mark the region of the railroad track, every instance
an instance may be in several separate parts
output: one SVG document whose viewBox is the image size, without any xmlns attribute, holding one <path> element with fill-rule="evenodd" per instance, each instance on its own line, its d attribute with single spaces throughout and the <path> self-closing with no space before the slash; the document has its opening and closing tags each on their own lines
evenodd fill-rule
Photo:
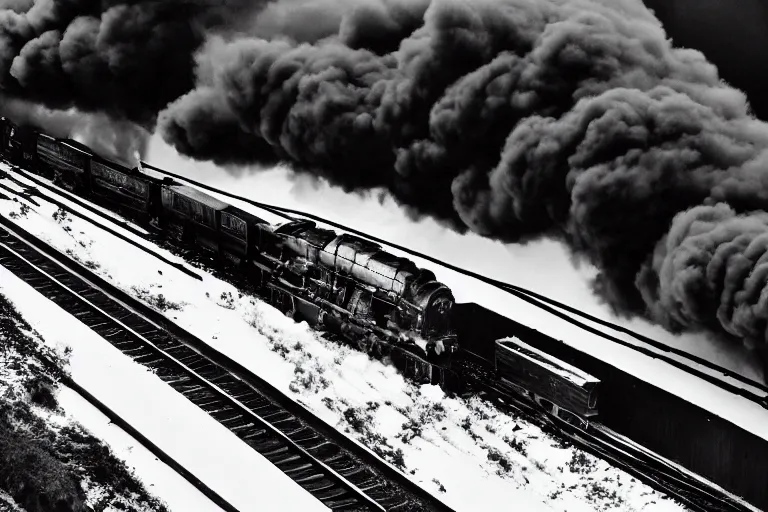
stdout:
<svg viewBox="0 0 768 512">
<path fill-rule="evenodd" d="M 673 497 L 693 512 L 757 512 L 756 508 L 720 489 L 711 486 L 704 480 L 670 461 L 666 460 L 640 445 L 629 440 L 598 423 L 592 423 L 587 427 L 571 424 L 548 414 L 541 408 L 501 389 L 494 383 L 490 383 L 478 375 L 474 383 L 483 397 L 493 403 L 502 411 L 512 414 L 521 415 L 547 432 L 561 439 L 565 440 L 639 479 L 655 489 Z"/>
<path fill-rule="evenodd" d="M 150 369 L 160 378 L 208 413 L 315 497 L 332 510 L 414 512 L 451 510 L 396 470 L 318 420 L 299 404 L 287 405 L 289 399 L 254 376 L 249 377 L 231 369 L 238 364 L 221 356 L 222 362 L 211 356 L 211 350 L 200 349 L 204 342 L 190 343 L 191 335 L 179 336 L 157 320 L 157 313 L 139 303 L 5 219 L 0 218 L 0 263 L 49 299 L 66 310 L 132 359 Z"/>
</svg>

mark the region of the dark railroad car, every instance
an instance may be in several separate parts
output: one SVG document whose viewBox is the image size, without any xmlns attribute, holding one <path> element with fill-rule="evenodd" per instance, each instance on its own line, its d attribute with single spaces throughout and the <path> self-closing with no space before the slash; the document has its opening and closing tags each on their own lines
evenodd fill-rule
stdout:
<svg viewBox="0 0 768 512">
<path fill-rule="evenodd" d="M 185 185 L 162 186 L 161 195 L 163 212 L 161 221 L 171 236 L 186 242 L 196 242 L 204 249 L 209 251 L 218 252 L 219 227 L 221 223 L 221 212 L 227 209 L 230 205 L 196 189 Z"/>
<path fill-rule="evenodd" d="M 500 378 L 515 386 L 521 387 L 531 394 L 535 401 L 558 416 L 564 416 L 559 412 L 563 410 L 585 418 L 593 417 L 598 414 L 597 404 L 600 380 L 573 366 L 551 356 L 544 352 L 516 339 L 507 338 L 496 341 L 495 365 Z"/>
<path fill-rule="evenodd" d="M 515 336 L 563 361 L 578 367 L 600 379 L 600 424 L 677 463 L 733 493 L 742 497 L 761 510 L 768 510 L 768 488 L 765 484 L 765 475 L 768 471 L 768 443 L 762 438 L 688 401 L 562 342 L 474 303 L 459 304 L 454 309 L 456 325 L 460 336 L 469 336 L 477 353 L 483 353 L 499 339 L 508 336 Z"/>
<path fill-rule="evenodd" d="M 10 151 L 11 147 L 11 131 L 13 130 L 13 126 L 9 120 L 4 117 L 0 117 L 0 156 L 10 159 L 11 157 Z"/>
<path fill-rule="evenodd" d="M 7 138 L 8 150 L 7 155 L 11 162 L 17 165 L 24 167 L 28 170 L 34 170 L 37 151 L 37 132 L 31 126 L 17 126 L 9 121 L 8 125 Z"/>
<path fill-rule="evenodd" d="M 43 134 L 39 134 L 37 140 L 37 154 L 39 162 L 53 174 L 54 181 L 70 191 L 89 190 L 89 181 L 88 177 L 90 161 L 93 154 L 85 151 L 66 141 L 58 140 Z"/>
<path fill-rule="evenodd" d="M 259 226 L 267 223 L 258 217 L 233 206 L 228 206 L 220 212 L 219 225 L 219 251 L 224 259 L 236 265 L 241 265 L 250 260 L 258 247 L 259 235 Z"/>
<path fill-rule="evenodd" d="M 136 169 L 131 169 L 95 156 L 91 161 L 91 181 L 92 191 L 94 195 L 105 200 L 119 209 L 128 211 L 145 218 L 150 218 L 153 211 L 153 202 L 159 201 L 159 197 L 154 197 L 155 193 L 159 196 L 159 183 L 150 177 L 142 174 Z"/>
</svg>

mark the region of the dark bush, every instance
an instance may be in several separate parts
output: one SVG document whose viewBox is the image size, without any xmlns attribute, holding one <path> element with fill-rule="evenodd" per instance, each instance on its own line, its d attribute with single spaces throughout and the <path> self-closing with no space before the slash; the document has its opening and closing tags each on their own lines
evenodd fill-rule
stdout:
<svg viewBox="0 0 768 512">
<path fill-rule="evenodd" d="M 29 392 L 31 401 L 36 404 L 50 410 L 57 410 L 58 404 L 54 392 L 54 385 L 51 380 L 42 376 L 38 376 L 30 379 L 25 382 L 25 389 Z"/>
<path fill-rule="evenodd" d="M 16 502 L 28 512 L 78 512 L 85 511 L 85 496 L 77 479 L 66 465 L 58 460 L 37 440 L 22 432 L 15 431 L 10 423 L 2 419 L 0 423 L 0 484 Z"/>
<path fill-rule="evenodd" d="M 78 426 L 66 426 L 60 430 L 55 449 L 59 456 L 78 462 L 79 473 L 90 478 L 103 487 L 108 493 L 100 502 L 115 509 L 121 504 L 115 499 L 119 496 L 132 496 L 135 503 L 159 512 L 167 512 L 165 506 L 158 500 L 150 495 L 142 485 L 119 459 L 118 460 L 108 447 Z M 98 503 L 95 507 L 97 510 L 102 507 Z"/>
</svg>

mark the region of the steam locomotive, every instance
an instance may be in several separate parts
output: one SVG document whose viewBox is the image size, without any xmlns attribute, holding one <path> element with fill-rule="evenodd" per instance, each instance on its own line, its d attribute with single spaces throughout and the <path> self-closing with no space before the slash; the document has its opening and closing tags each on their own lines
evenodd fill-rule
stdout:
<svg viewBox="0 0 768 512">
<path fill-rule="evenodd" d="M 302 321 L 377 358 L 388 358 L 406 377 L 422 383 L 437 384 L 450 393 L 474 391 L 473 383 L 490 381 L 501 394 L 521 397 L 560 420 L 584 426 L 598 413 L 599 380 L 516 339 L 495 340 L 492 345 L 459 347 L 450 319 L 455 300 L 450 289 L 438 281 L 431 271 L 417 267 L 412 261 L 387 253 L 377 244 L 363 238 L 322 228 L 307 220 L 296 220 L 276 225 L 165 176 L 105 159 L 75 140 L 54 138 L 0 117 L 0 153 L 13 164 L 52 179 L 60 187 L 120 213 L 160 233 L 174 243 L 208 252 L 253 284 L 257 294 L 295 320 Z"/>
</svg>

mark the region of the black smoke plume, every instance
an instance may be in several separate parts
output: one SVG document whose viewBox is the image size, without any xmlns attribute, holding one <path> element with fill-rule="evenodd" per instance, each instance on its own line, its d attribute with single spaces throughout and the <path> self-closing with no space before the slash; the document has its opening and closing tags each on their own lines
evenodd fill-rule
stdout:
<svg viewBox="0 0 768 512">
<path fill-rule="evenodd" d="M 345 30 L 329 34 L 329 28 L 345 26 L 332 16 L 293 23 L 273 13 L 273 37 L 211 38 L 197 56 L 197 87 L 160 114 L 159 127 L 166 140 L 183 153 L 220 162 L 288 162 L 297 169 L 320 176 L 348 190 L 387 189 L 410 211 L 507 242 L 522 242 L 543 236 L 556 237 L 601 269 L 594 288 L 618 313 L 643 314 L 671 330 L 705 330 L 765 345 L 768 314 L 768 125 L 752 117 L 744 94 L 722 82 L 716 69 L 697 51 L 673 47 L 657 19 L 637 0 L 436 0 L 409 13 L 420 16 L 417 29 L 409 22 L 399 25 L 388 17 L 348 16 Z M 354 44 L 344 36 L 355 32 L 355 26 L 378 26 L 376 44 Z"/>
<path fill-rule="evenodd" d="M 653 10 L 662 23 L 668 35 L 676 46 L 695 48 L 704 53 L 709 61 L 716 65 L 723 79 L 744 91 L 750 99 L 750 104 L 756 116 L 764 120 L 768 119 L 768 69 L 765 49 L 768 45 L 768 4 L 763 0 L 739 0 L 738 7 L 727 0 L 643 0 L 646 5 Z"/>
<path fill-rule="evenodd" d="M 64 109 L 75 107 L 84 111 L 104 112 L 116 119 L 126 119 L 148 127 L 153 126 L 157 112 L 194 86 L 193 54 L 209 33 L 234 31 L 248 23 L 259 2 L 248 0 L 0 0 L 0 90 L 6 96 L 37 102 L 49 108 Z"/>
<path fill-rule="evenodd" d="M 264 37 L 278 36 L 295 41 L 315 41 L 340 33 L 345 44 L 383 51 L 395 50 L 387 45 L 395 34 L 404 37 L 417 28 L 428 3 L 424 0 L 291 0 L 280 2 L 259 0 L 0 0 L 0 111 L 17 122 L 32 120 L 35 126 L 42 127 L 41 122 L 59 136 L 85 138 L 105 151 L 113 147 L 112 157 L 132 160 L 134 150 L 143 151 L 147 141 L 144 131 L 154 127 L 157 113 L 195 85 L 194 53 L 212 33 L 226 36 L 246 32 Z M 233 130 L 232 114 L 216 105 L 219 100 L 212 98 L 200 108 L 224 130 L 211 141 L 240 141 L 233 145 L 244 152 L 229 155 L 227 160 L 246 162 L 261 158 L 269 152 L 251 148 L 240 130 Z M 198 153 L 189 148 L 189 155 L 219 161 L 197 145 Z M 18 106 L 36 104 L 44 108 L 30 107 L 33 112 Z"/>
<path fill-rule="evenodd" d="M 100 134 L 99 123 L 115 123 L 105 145 L 131 139 L 129 127 L 158 125 L 165 139 L 186 155 L 223 164 L 285 163 L 351 191 L 388 190 L 411 214 L 432 216 L 459 230 L 470 230 L 507 242 L 524 242 L 542 236 L 556 237 L 600 269 L 594 290 L 620 313 L 645 315 L 672 330 L 705 330 L 745 340 L 750 346 L 767 347 L 768 255 L 767 185 L 768 126 L 752 117 L 745 95 L 722 82 L 716 68 L 697 51 L 674 48 L 654 15 L 638 0 L 278 0 L 269 2 L 246 0 L 0 0 L 0 90 L 4 97 L 45 106 L 46 127 L 67 117 L 92 112 L 86 133 Z"/>
<path fill-rule="evenodd" d="M 87 143 L 99 152 L 127 164 L 135 165 L 145 149 L 158 112 L 194 86 L 194 54 L 208 34 L 238 31 L 249 25 L 259 6 L 258 2 L 245 0 L 0 0 L 0 111 L 16 122 L 28 122 L 61 137 L 72 137 Z"/>
</svg>

